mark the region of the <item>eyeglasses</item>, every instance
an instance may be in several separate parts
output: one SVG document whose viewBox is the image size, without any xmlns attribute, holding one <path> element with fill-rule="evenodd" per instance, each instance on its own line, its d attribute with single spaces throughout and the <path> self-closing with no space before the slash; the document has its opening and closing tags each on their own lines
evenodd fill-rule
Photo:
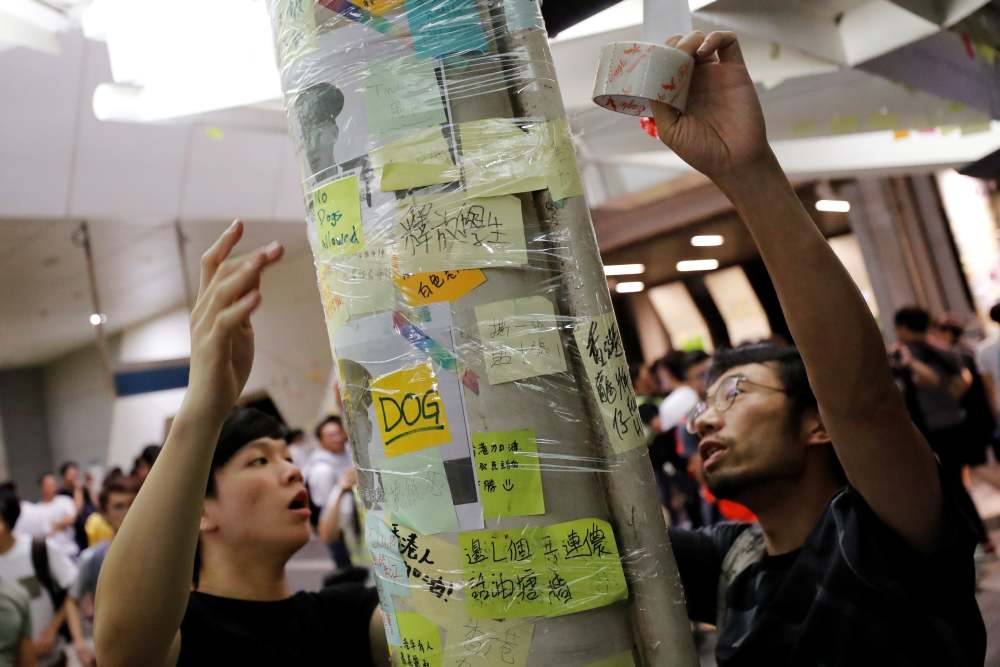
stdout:
<svg viewBox="0 0 1000 667">
<path fill-rule="evenodd" d="M 710 405 L 720 414 L 730 409 L 738 396 L 746 392 L 742 386 L 747 385 L 782 393 L 788 393 L 785 389 L 755 383 L 743 375 L 733 375 L 722 380 L 713 395 L 709 396 L 707 400 L 697 403 L 688 413 L 685 424 L 686 430 L 693 435 L 698 435 L 694 424 L 708 409 Z"/>
</svg>

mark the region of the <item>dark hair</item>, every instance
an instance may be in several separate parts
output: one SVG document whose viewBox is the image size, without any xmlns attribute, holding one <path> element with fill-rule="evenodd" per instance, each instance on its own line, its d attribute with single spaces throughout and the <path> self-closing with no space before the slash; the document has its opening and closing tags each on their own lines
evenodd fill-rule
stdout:
<svg viewBox="0 0 1000 667">
<path fill-rule="evenodd" d="M 709 354 L 703 350 L 694 350 L 686 353 L 684 361 L 684 374 L 685 377 L 690 368 L 711 358 Z"/>
<path fill-rule="evenodd" d="M 1000 301 L 990 308 L 989 315 L 990 317 L 995 323 L 1000 324 Z"/>
<path fill-rule="evenodd" d="M 788 413 L 789 425 L 797 428 L 800 420 L 808 409 L 818 407 L 816 398 L 810 385 L 805 365 L 797 349 L 790 346 L 776 345 L 772 343 L 760 343 L 731 348 L 726 348 L 716 351 L 709 374 L 708 384 L 713 383 L 731 368 L 751 364 L 768 364 L 775 368 L 780 382 L 788 398 L 789 409 Z M 840 481 L 846 483 L 846 476 L 832 446 L 830 450 L 830 460 L 835 473 Z"/>
<path fill-rule="evenodd" d="M 77 463 L 72 461 L 68 461 L 61 464 L 59 468 L 59 477 L 65 477 L 66 472 L 71 468 L 75 468 L 79 470 L 79 467 Z"/>
<path fill-rule="evenodd" d="M 0 484 L 0 515 L 8 531 L 13 531 L 21 512 L 21 507 L 15 483 L 10 481 Z"/>
<path fill-rule="evenodd" d="M 100 492 L 98 498 L 99 507 L 101 512 L 106 512 L 110 495 L 115 493 L 135 495 L 138 491 L 137 486 L 130 478 L 123 476 L 112 477 L 107 479 Z"/>
<path fill-rule="evenodd" d="M 321 434 L 323 427 L 330 423 L 334 423 L 339 426 L 343 427 L 341 418 L 335 415 L 327 415 L 316 427 L 314 433 L 317 440 L 321 440 Z"/>
<path fill-rule="evenodd" d="M 225 465 L 240 449 L 251 442 L 263 438 L 285 439 L 287 429 L 273 416 L 254 408 L 234 408 L 223 424 L 213 455 L 206 490 L 206 497 L 214 497 L 216 490 L 214 476 L 218 469 Z M 194 570 L 192 574 L 192 581 L 196 590 L 199 582 L 201 561 L 199 540 L 195 553 Z"/>
<path fill-rule="evenodd" d="M 39 475 L 38 479 L 37 477 L 37 482 L 40 487 L 42 483 L 46 477 L 51 476 L 55 477 L 53 473 L 48 471 Z"/>
<path fill-rule="evenodd" d="M 304 431 L 300 429 L 292 429 L 287 431 L 285 435 L 285 439 L 286 443 L 290 444 L 297 439 L 304 436 Z"/>
<path fill-rule="evenodd" d="M 136 460 L 136 464 L 140 461 L 146 463 L 148 467 L 152 467 L 159 455 L 162 448 L 162 446 L 155 444 L 149 444 L 143 448 Z"/>
<path fill-rule="evenodd" d="M 895 323 L 897 327 L 902 326 L 917 333 L 926 333 L 930 326 L 930 317 L 927 311 L 922 308 L 915 306 L 908 306 L 898 310 L 895 315 Z"/>
<path fill-rule="evenodd" d="M 659 412 L 657 406 L 652 403 L 645 403 L 638 406 L 639 415 L 643 423 L 647 426 L 649 426 L 653 420 L 658 416 Z"/>
<path fill-rule="evenodd" d="M 683 380 L 685 376 L 685 360 L 688 353 L 678 350 L 673 350 L 669 352 L 657 362 L 657 365 L 667 370 L 671 376 L 678 380 Z"/>
</svg>

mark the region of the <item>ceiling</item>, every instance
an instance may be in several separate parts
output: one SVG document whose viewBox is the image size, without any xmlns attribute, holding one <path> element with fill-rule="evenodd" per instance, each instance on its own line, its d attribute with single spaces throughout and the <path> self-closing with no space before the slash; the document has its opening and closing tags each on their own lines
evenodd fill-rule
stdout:
<svg viewBox="0 0 1000 667">
<path fill-rule="evenodd" d="M 92 110 L 95 88 L 114 81 L 106 43 L 86 40 L 78 29 L 69 28 L 53 38 L 57 53 L 19 47 L 0 50 L 0 85 L 6 93 L 0 115 L 0 319 L 0 367 L 41 363 L 91 340 L 90 305 L 81 250 L 70 239 L 80 220 L 89 221 L 97 264 L 97 277 L 110 332 L 135 324 L 183 302 L 184 297 L 174 232 L 176 219 L 191 240 L 188 253 L 193 268 L 203 248 L 233 216 L 246 218 L 251 237 L 283 240 L 292 252 L 305 250 L 301 178 L 277 97 L 169 124 L 143 124 L 97 121 Z M 825 176 L 878 170 L 902 171 L 962 164 L 1000 146 L 1000 130 L 976 135 L 922 136 L 894 143 L 891 133 L 854 134 L 893 116 L 902 128 L 960 124 L 983 118 L 974 105 L 957 106 L 911 82 L 907 88 L 880 74 L 847 68 L 842 47 L 810 49 L 798 33 L 773 33 L 789 16 L 827 34 L 841 15 L 873 5 L 860 0 L 779 2 L 775 0 L 718 0 L 696 15 L 696 25 L 703 28 L 765 16 L 775 20 L 748 22 L 742 40 L 751 72 L 762 88 L 770 135 L 783 164 L 794 173 Z M 576 133 L 592 206 L 689 173 L 688 168 L 639 129 L 634 119 L 597 110 L 589 101 L 598 47 L 609 40 L 642 38 L 642 26 L 625 21 L 617 30 L 555 41 L 552 48 L 563 93 Z M 66 2 L 66 14 L 73 17 L 84 3 Z M 954 50 L 954 35 L 942 34 L 943 48 Z M 618 7 L 641 5 L 641 0 L 627 0 Z M 192 35 L 184 50 L 197 47 Z M 857 118 L 857 128 L 843 121 Z"/>
</svg>

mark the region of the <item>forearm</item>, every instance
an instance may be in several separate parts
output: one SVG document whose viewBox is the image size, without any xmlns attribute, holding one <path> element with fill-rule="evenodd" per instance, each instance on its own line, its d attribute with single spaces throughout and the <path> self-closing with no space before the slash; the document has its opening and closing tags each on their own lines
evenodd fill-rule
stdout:
<svg viewBox="0 0 1000 667">
<path fill-rule="evenodd" d="M 188 600 L 201 515 L 213 451 L 221 426 L 221 421 L 200 416 L 189 404 L 190 394 L 174 422 L 161 454 L 134 502 L 106 557 L 98 582 L 95 625 L 97 654 L 102 665 L 158 664 L 167 653 L 181 622 Z M 139 605 L 123 604 L 128 600 L 143 600 Z"/>
<path fill-rule="evenodd" d="M 893 388 L 881 334 L 859 290 L 801 203 L 773 156 L 769 156 L 765 163 L 741 173 L 739 179 L 718 183 L 734 204 L 753 237 L 772 279 L 791 333 L 806 365 L 813 390 L 825 412 L 856 415 L 859 407 L 876 407 Z"/>
<path fill-rule="evenodd" d="M 72 597 L 67 596 L 64 606 L 67 622 L 72 640 L 75 646 L 84 643 L 84 638 L 80 616 L 79 607 L 76 600 Z"/>
<path fill-rule="evenodd" d="M 16 667 L 36 667 L 37 663 L 34 647 L 30 637 L 23 637 L 19 642 L 17 650 Z"/>
</svg>

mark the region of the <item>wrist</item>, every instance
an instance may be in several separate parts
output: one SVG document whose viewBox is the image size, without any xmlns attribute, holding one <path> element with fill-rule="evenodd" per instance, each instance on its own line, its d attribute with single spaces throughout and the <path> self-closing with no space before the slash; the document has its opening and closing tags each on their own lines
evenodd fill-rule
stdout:
<svg viewBox="0 0 1000 667">
<path fill-rule="evenodd" d="M 735 203 L 754 193 L 759 193 L 761 189 L 772 183 L 777 179 L 786 180 L 784 173 L 770 146 L 766 146 L 764 150 L 753 159 L 742 163 L 724 172 L 712 175 L 711 179 L 720 190 L 731 200 Z"/>
</svg>

